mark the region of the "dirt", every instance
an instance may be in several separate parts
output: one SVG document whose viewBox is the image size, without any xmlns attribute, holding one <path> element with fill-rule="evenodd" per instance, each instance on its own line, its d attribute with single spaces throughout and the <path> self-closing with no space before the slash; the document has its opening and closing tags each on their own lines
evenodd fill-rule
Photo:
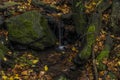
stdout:
<svg viewBox="0 0 120 80">
<path fill-rule="evenodd" d="M 82 70 L 76 70 L 74 71 L 70 69 L 73 65 L 74 66 L 73 62 L 69 61 L 70 54 L 74 54 L 73 53 L 66 51 L 68 52 L 64 51 L 60 51 L 58 52 L 55 50 L 47 50 L 49 51 L 44 51 L 39 53 L 37 56 L 39 56 L 41 65 L 40 69 L 41 68 L 42 71 L 43 67 L 43 66 L 47 65 L 49 69 L 47 73 L 46 74 L 51 76 L 51 77 L 55 79 L 58 78 L 63 75 L 72 80 L 77 80 L 78 77 L 80 77 L 81 71 Z"/>
</svg>

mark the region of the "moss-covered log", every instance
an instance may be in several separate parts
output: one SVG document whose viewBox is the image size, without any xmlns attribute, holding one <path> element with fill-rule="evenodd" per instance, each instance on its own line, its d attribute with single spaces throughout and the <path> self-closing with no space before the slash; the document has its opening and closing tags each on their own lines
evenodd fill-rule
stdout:
<svg viewBox="0 0 120 80">
<path fill-rule="evenodd" d="M 97 68 L 98 66 L 98 70 L 105 70 L 106 69 L 106 65 L 103 64 L 104 59 L 106 59 L 110 56 L 109 55 L 112 45 L 112 40 L 109 34 L 106 39 L 104 48 L 101 52 L 101 54 L 100 52 L 96 59 L 98 63 Z"/>
<path fill-rule="evenodd" d="M 96 36 L 99 35 L 100 29 L 101 29 L 103 24 L 102 23 L 102 15 L 105 10 L 109 8 L 111 4 L 110 5 L 108 0 L 106 1 L 100 1 L 100 2 L 97 0 L 96 1 L 100 3 L 98 4 L 97 4 L 95 9 L 93 13 L 88 17 L 88 24 L 86 25 L 89 25 L 87 30 L 86 26 L 85 28 L 87 20 L 85 17 L 85 14 L 83 13 L 84 11 L 83 2 L 81 0 L 80 2 L 77 0 L 75 0 L 73 4 L 74 11 L 72 12 L 76 12 L 74 14 L 74 18 L 77 20 L 74 20 L 76 25 L 75 24 L 76 29 L 80 32 L 80 34 L 84 35 L 82 34 L 86 34 L 86 44 L 82 51 L 80 51 L 79 56 L 80 60 L 87 60 L 90 56 L 92 51 L 92 47 L 91 47 L 92 45 L 95 41 Z M 81 1 L 82 3 L 82 5 L 78 7 L 75 6 L 78 6 L 80 3 L 81 5 Z M 109 5 L 104 7 L 103 6 L 104 4 Z M 80 29 L 77 29 L 78 28 Z"/>
<path fill-rule="evenodd" d="M 90 57 L 92 48 L 92 45 L 95 41 L 95 32 L 96 30 L 95 25 L 90 25 L 87 32 L 88 33 L 86 39 L 87 37 L 87 43 L 81 52 L 80 51 L 79 58 L 83 60 L 84 59 L 88 59 Z"/>
</svg>

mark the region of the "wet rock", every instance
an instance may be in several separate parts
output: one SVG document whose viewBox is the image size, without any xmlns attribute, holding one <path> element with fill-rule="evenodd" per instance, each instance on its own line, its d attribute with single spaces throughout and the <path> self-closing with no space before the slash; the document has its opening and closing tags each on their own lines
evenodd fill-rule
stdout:
<svg viewBox="0 0 120 80">
<path fill-rule="evenodd" d="M 24 45 L 31 48 L 40 50 L 46 48 L 44 47 L 49 47 L 55 45 L 55 38 L 47 24 L 47 21 L 39 12 L 35 11 L 30 11 L 28 12 L 27 12 L 23 14 L 13 17 L 10 18 L 6 20 L 6 24 L 8 28 L 8 30 L 9 36 L 8 34 L 9 39 L 12 43 Z"/>
</svg>

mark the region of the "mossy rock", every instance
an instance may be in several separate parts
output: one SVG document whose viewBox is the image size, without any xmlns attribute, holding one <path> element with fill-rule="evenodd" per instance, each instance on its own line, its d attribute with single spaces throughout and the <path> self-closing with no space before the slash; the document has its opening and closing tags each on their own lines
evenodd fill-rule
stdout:
<svg viewBox="0 0 120 80">
<path fill-rule="evenodd" d="M 6 24 L 8 28 L 8 32 L 9 34 L 8 36 L 10 41 L 13 42 L 20 44 L 25 45 L 32 48 L 37 49 L 44 49 L 45 47 L 49 47 L 55 44 L 55 40 L 56 40 L 54 35 L 52 33 L 50 29 L 47 24 L 47 20 L 45 19 L 43 15 L 42 15 L 37 11 L 33 10 L 35 11 L 32 11 L 26 12 L 20 15 L 13 17 L 10 18 L 6 20 Z"/>
</svg>

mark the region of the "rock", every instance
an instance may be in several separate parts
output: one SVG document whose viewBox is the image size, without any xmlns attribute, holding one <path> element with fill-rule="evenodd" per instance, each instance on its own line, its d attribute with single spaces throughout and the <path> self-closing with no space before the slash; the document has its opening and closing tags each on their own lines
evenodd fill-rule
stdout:
<svg viewBox="0 0 120 80">
<path fill-rule="evenodd" d="M 55 37 L 52 33 L 50 29 L 47 24 L 47 20 L 38 12 L 34 10 L 35 11 L 30 11 L 14 17 L 12 17 L 6 20 L 6 24 L 8 28 L 8 34 L 9 32 L 8 36 L 9 40 L 13 43 L 24 45 L 25 45 L 34 49 L 44 49 L 46 47 L 51 47 L 49 46 L 55 45 Z"/>
</svg>

